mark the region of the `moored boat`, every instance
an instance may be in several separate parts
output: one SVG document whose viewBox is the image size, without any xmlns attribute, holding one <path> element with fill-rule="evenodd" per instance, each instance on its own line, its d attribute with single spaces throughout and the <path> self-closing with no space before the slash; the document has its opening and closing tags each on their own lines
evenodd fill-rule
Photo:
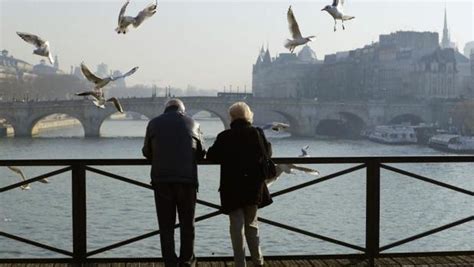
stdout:
<svg viewBox="0 0 474 267">
<path fill-rule="evenodd" d="M 387 144 L 401 145 L 402 144 L 417 144 L 417 137 L 415 132 L 414 127 L 410 126 L 400 125 L 380 125 L 382 126 L 377 126 L 371 131 L 367 135 L 368 139 L 375 142 Z"/>
<path fill-rule="evenodd" d="M 453 134 L 440 134 L 434 136 L 429 139 L 428 145 L 433 148 L 439 150 L 447 152 L 458 153 L 474 153 L 474 136 L 464 136 Z"/>
</svg>

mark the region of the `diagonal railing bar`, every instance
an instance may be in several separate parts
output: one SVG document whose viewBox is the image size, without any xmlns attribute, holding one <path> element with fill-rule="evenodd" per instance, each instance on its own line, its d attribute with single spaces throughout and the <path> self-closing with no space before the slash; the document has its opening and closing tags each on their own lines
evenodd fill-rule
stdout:
<svg viewBox="0 0 474 267">
<path fill-rule="evenodd" d="M 5 232 L 0 232 L 0 236 L 3 236 L 10 239 L 14 240 L 31 245 L 44 249 L 72 257 L 73 255 L 73 253 L 65 250 L 60 249 L 47 245 L 34 241 L 20 237 L 15 235 L 9 234 Z"/>
<path fill-rule="evenodd" d="M 340 171 L 336 172 L 320 178 L 315 179 L 311 181 L 304 183 L 282 190 L 275 192 L 271 194 L 272 197 L 276 197 L 280 195 L 286 194 L 290 192 L 294 191 L 313 185 L 319 183 L 347 174 L 361 169 L 366 168 L 366 164 L 362 164 Z"/>
<path fill-rule="evenodd" d="M 1 188 L 0 189 L 0 193 L 2 193 L 16 188 L 27 184 L 31 183 L 47 178 L 66 172 L 71 170 L 72 169 L 70 166 L 64 168 L 47 173 L 37 176 L 33 178 L 28 179 L 24 181 L 17 183 Z"/>
<path fill-rule="evenodd" d="M 103 252 L 117 248 L 123 246 L 142 240 L 158 234 L 160 233 L 160 230 L 156 230 L 139 236 L 122 241 L 109 245 L 105 247 L 94 250 L 86 253 L 87 257 L 89 257 Z"/>
<path fill-rule="evenodd" d="M 151 185 L 141 182 L 115 174 L 111 173 L 98 169 L 92 167 L 86 166 L 85 169 L 92 172 L 105 176 L 131 184 L 149 189 L 153 189 L 153 187 Z"/>
<path fill-rule="evenodd" d="M 213 203 L 208 202 L 203 200 L 197 199 L 197 203 L 205 206 L 217 209 L 219 209 L 222 207 L 218 205 Z"/>
<path fill-rule="evenodd" d="M 301 234 L 315 238 L 342 246 L 354 249 L 363 252 L 365 252 L 365 248 L 351 244 L 338 240 L 324 236 L 300 229 L 270 220 L 260 217 L 258 217 L 258 220 L 264 223 L 275 226 L 276 227 L 284 229 Z"/>
<path fill-rule="evenodd" d="M 380 251 L 382 251 L 387 250 L 400 245 L 419 239 L 423 237 L 428 236 L 441 231 L 469 222 L 474 220 L 474 216 L 470 216 L 470 217 L 465 218 L 443 226 L 438 227 L 434 229 L 418 234 L 390 244 L 380 247 Z"/>
<path fill-rule="evenodd" d="M 94 250 L 87 253 L 86 252 L 87 257 L 88 257 L 107 251 L 120 247 L 148 238 L 152 236 L 160 234 L 160 230 L 155 230 L 155 231 L 132 238 L 112 244 L 105 247 Z M 219 211 L 215 211 L 198 217 L 196 217 L 195 222 L 197 222 L 205 220 L 216 216 L 223 213 Z M 178 228 L 180 224 L 176 224 L 174 228 Z"/>
<path fill-rule="evenodd" d="M 407 176 L 426 182 L 439 186 L 453 190 L 462 193 L 472 196 L 474 196 L 474 192 L 445 183 L 437 181 L 433 179 L 420 175 L 403 170 L 390 166 L 382 164 L 380 164 L 380 167 L 387 170 Z"/>
</svg>

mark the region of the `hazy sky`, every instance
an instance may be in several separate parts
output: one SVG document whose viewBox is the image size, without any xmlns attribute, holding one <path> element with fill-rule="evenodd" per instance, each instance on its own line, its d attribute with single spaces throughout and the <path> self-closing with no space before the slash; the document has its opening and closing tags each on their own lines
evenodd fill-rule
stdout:
<svg viewBox="0 0 474 267">
<path fill-rule="evenodd" d="M 226 85 L 251 88 L 251 70 L 262 44 L 269 45 L 272 56 L 285 51 L 283 43 L 289 36 L 286 18 L 287 8 L 291 4 L 303 35 L 317 35 L 310 44 L 321 60 L 325 54 L 357 48 L 378 40 L 378 35 L 399 30 L 442 31 L 445 4 L 448 10 L 448 19 L 452 39 L 463 49 L 465 43 L 474 39 L 474 1 L 415 1 L 381 0 L 376 1 L 346 0 L 345 13 L 356 16 L 355 20 L 347 22 L 345 31 L 333 32 L 333 20 L 327 13 L 319 11 L 332 0 L 294 1 L 231 1 L 227 0 L 211 1 L 188 0 L 184 1 L 171 1 L 159 0 L 158 12 L 136 29 L 131 28 L 127 35 L 118 35 L 115 31 L 118 13 L 124 1 L 109 0 L 95 1 L 60 0 L 55 1 L 35 0 L 0 0 L 0 49 L 8 49 L 12 55 L 33 64 L 39 62 L 40 58 L 32 54 L 32 46 L 24 42 L 16 35 L 16 31 L 35 33 L 50 41 L 53 53 L 59 56 L 60 68 L 68 72 L 71 65 L 78 65 L 82 60 L 94 70 L 99 63 L 106 62 L 110 69 L 118 69 L 123 72 L 135 66 L 140 66 L 139 70 L 127 80 L 128 84 L 157 84 L 161 86 L 170 85 L 184 88 L 189 84 L 200 88 L 221 89 Z M 131 0 L 126 14 L 134 15 L 145 6 L 153 1 Z"/>
</svg>

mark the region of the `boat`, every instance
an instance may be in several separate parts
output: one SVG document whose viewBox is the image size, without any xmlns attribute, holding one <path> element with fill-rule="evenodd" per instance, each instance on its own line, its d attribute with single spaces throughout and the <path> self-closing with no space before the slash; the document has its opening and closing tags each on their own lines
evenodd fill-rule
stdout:
<svg viewBox="0 0 474 267">
<path fill-rule="evenodd" d="M 415 144 L 418 142 L 414 126 L 398 125 L 381 125 L 374 128 L 374 129 L 366 133 L 367 138 L 372 141 L 385 144 L 401 145 L 402 144 Z"/>
<path fill-rule="evenodd" d="M 434 136 L 434 135 L 443 133 L 447 133 L 447 131 L 444 131 L 433 125 L 421 124 L 420 124 L 416 126 L 411 126 L 414 128 L 417 139 L 418 144 L 423 145 L 428 145 L 429 139 Z"/>
<path fill-rule="evenodd" d="M 433 148 L 441 151 L 455 153 L 468 153 L 466 154 L 474 153 L 474 136 L 465 136 L 454 134 L 441 134 L 433 136 L 429 140 L 428 145 Z"/>
</svg>

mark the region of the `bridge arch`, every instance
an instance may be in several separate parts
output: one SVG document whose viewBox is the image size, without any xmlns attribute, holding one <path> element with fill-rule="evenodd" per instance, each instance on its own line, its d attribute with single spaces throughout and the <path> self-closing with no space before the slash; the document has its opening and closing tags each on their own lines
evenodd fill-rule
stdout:
<svg viewBox="0 0 474 267">
<path fill-rule="evenodd" d="M 404 113 L 404 114 L 397 115 L 393 117 L 392 118 L 388 123 L 389 124 L 405 124 L 409 123 L 411 125 L 417 125 L 426 121 L 421 117 L 415 114 L 408 113 Z"/>
<path fill-rule="evenodd" d="M 326 136 L 346 138 L 359 138 L 361 131 L 367 127 L 366 121 L 360 116 L 352 112 L 344 111 L 340 111 L 330 115 L 325 118 L 321 119 L 316 126 L 316 134 Z"/>
<path fill-rule="evenodd" d="M 55 115 L 62 116 L 66 115 L 68 117 L 62 117 L 59 121 L 56 117 L 56 119 L 49 122 L 45 127 L 50 128 L 65 126 L 71 126 L 75 123 L 77 123 L 81 126 L 82 132 L 77 135 L 72 136 L 85 136 L 85 129 L 84 124 L 80 117 L 75 114 L 68 113 L 64 112 L 49 112 L 47 113 L 39 114 L 32 119 L 26 126 L 26 132 L 30 137 L 34 134 L 35 127 L 38 126 L 38 123 L 43 120 Z"/>
<path fill-rule="evenodd" d="M 14 118 L 11 117 L 7 115 L 0 114 L 0 138 L 7 137 L 9 136 L 9 132 L 11 128 L 13 131 L 13 136 L 15 136 L 15 128 L 16 126 Z"/>
<path fill-rule="evenodd" d="M 226 112 L 218 111 L 213 109 L 202 107 L 193 107 L 191 108 L 186 110 L 186 112 L 189 116 L 193 117 L 197 114 L 203 111 L 207 112 L 215 116 L 220 120 L 222 124 L 224 129 L 229 129 L 230 127 L 230 119 L 227 114 Z"/>
<path fill-rule="evenodd" d="M 139 112 L 127 110 L 123 113 L 117 112 L 111 112 L 108 116 L 104 116 L 103 120 L 100 122 L 98 135 L 106 137 L 143 137 L 145 134 L 147 125 L 150 118 L 146 115 Z M 124 128 L 129 130 L 123 130 Z"/>
</svg>

